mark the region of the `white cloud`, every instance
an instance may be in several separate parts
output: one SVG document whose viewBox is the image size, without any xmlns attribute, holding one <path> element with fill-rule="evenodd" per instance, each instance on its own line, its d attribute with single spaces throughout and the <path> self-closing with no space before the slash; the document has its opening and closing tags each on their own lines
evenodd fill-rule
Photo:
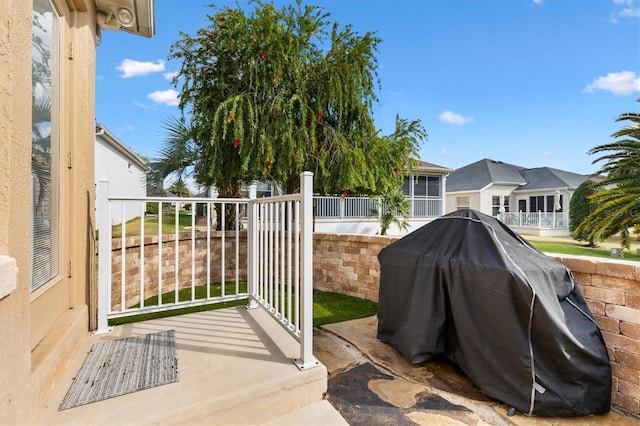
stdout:
<svg viewBox="0 0 640 426">
<path fill-rule="evenodd" d="M 164 104 L 168 106 L 179 106 L 179 96 L 178 92 L 172 89 L 162 91 L 156 91 L 148 94 L 147 97 L 154 102 Z"/>
<path fill-rule="evenodd" d="M 533 0 L 533 3 L 536 4 L 542 4 L 543 2 L 543 0 Z"/>
<path fill-rule="evenodd" d="M 442 154 L 445 155 L 453 155 L 454 153 L 454 152 L 445 148 L 442 148 L 441 151 Z"/>
<path fill-rule="evenodd" d="M 551 150 L 545 150 L 547 151 L 543 151 L 542 154 L 543 157 L 550 157 L 555 155 L 555 151 Z"/>
<path fill-rule="evenodd" d="M 627 19 L 640 19 L 640 0 L 613 0 L 613 3 L 617 6 L 610 16 L 610 20 L 613 24 L 617 24 L 620 18 Z"/>
<path fill-rule="evenodd" d="M 163 74 L 163 77 L 167 80 L 171 81 L 174 77 L 178 75 L 178 72 L 176 71 L 172 72 L 168 72 Z"/>
<path fill-rule="evenodd" d="M 628 95 L 636 92 L 640 92 L 640 77 L 631 71 L 624 71 L 616 73 L 609 73 L 605 76 L 598 77 L 592 82 L 586 86 L 583 92 L 588 93 L 594 93 L 594 91 L 599 90 L 609 91 L 616 95 Z"/>
<path fill-rule="evenodd" d="M 449 111 L 445 111 L 438 116 L 439 120 L 446 123 L 458 125 L 463 125 L 468 123 L 472 123 L 474 121 L 473 117 L 465 117 L 460 114 Z"/>
<path fill-rule="evenodd" d="M 129 59 L 124 59 L 121 64 L 115 68 L 123 73 L 119 76 L 122 78 L 128 78 L 138 76 L 142 76 L 147 75 L 151 73 L 160 72 L 164 71 L 165 67 L 165 62 L 161 60 L 155 62 L 141 62 Z"/>
<path fill-rule="evenodd" d="M 627 8 L 624 8 L 617 14 L 621 17 L 628 18 L 640 18 L 640 8 L 636 7 L 631 7 Z"/>
</svg>

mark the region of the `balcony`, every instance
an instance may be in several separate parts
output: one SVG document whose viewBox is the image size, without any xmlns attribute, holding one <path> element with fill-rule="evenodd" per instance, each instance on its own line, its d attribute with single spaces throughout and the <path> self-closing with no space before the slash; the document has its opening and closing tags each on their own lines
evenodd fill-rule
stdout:
<svg viewBox="0 0 640 426">
<path fill-rule="evenodd" d="M 375 234 L 380 232 L 380 218 L 387 208 L 382 201 L 366 197 L 313 196 L 314 208 L 314 230 L 318 232 L 339 233 Z M 408 230 L 398 229 L 395 225 L 390 228 L 389 234 L 401 235 L 416 229 L 444 214 L 444 203 L 441 197 L 417 198 L 407 198 L 409 202 L 409 214 L 406 220 L 408 224 Z"/>
<path fill-rule="evenodd" d="M 38 420 L 39 424 L 260 424 L 282 421 L 283 416 L 299 416 L 311 422 L 306 410 L 320 411 L 322 416 L 334 416 L 339 425 L 341 418 L 329 404 L 321 402 L 327 387 L 327 370 L 313 355 L 312 304 L 312 266 L 311 173 L 302 173 L 300 194 L 255 199 L 255 189 L 249 199 L 121 198 L 109 194 L 108 182 L 99 182 L 97 204 L 99 239 L 97 309 L 96 331 L 85 340 Z M 65 410 L 58 409 L 92 345 L 98 342 L 153 333 L 174 329 L 177 351 L 179 381 Z M 244 306 L 180 315 L 110 327 L 109 320 L 132 316 L 230 302 L 247 302 Z M 131 222 L 121 223 L 120 237 L 112 238 L 112 213 L 118 211 L 121 217 L 130 217 L 127 208 L 140 213 L 135 230 Z M 150 205 L 158 205 L 155 230 L 150 229 L 146 213 Z M 189 226 L 183 225 L 180 208 L 187 207 Z M 167 221 L 163 220 L 163 211 L 173 205 Z M 166 233 L 166 222 L 173 222 L 172 233 Z"/>
<path fill-rule="evenodd" d="M 566 236 L 570 235 L 569 230 L 569 226 L 568 213 L 559 211 L 552 212 L 511 212 L 501 213 L 497 215 L 498 220 L 509 226 L 515 231 L 521 234 L 529 235 L 552 236 Z"/>
</svg>

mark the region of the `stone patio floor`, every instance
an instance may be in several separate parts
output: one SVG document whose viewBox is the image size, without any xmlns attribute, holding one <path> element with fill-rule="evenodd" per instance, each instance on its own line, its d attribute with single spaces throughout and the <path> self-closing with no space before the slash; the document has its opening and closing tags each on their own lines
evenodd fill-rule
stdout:
<svg viewBox="0 0 640 426">
<path fill-rule="evenodd" d="M 566 418 L 530 417 L 517 413 L 511 417 L 507 415 L 508 406 L 489 398 L 454 365 L 445 361 L 431 361 L 421 364 L 412 364 L 391 346 L 378 340 L 376 336 L 377 322 L 375 316 L 361 319 L 327 325 L 314 330 L 314 354 L 326 367 L 329 375 L 327 399 L 351 426 L 368 425 L 508 425 L 526 426 L 543 425 L 591 425 L 640 426 L 640 420 L 616 411 L 607 414 Z"/>
</svg>

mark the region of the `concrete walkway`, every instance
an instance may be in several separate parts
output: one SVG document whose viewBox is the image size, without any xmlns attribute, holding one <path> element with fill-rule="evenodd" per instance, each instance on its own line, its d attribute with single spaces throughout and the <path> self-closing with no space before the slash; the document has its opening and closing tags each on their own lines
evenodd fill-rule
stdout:
<svg viewBox="0 0 640 426">
<path fill-rule="evenodd" d="M 377 340 L 377 322 L 374 316 L 362 319 L 327 325 L 315 331 L 314 340 L 314 354 L 326 366 L 329 376 L 327 399 L 351 426 L 366 425 L 506 425 L 528 426 L 533 425 L 593 425 L 640 426 L 640 419 L 629 417 L 617 412 L 601 415 L 565 418 L 530 417 L 518 413 L 511 417 L 507 415 L 507 406 L 489 398 L 464 375 L 455 365 L 441 361 L 432 361 L 421 364 L 412 364 L 391 346 Z"/>
</svg>

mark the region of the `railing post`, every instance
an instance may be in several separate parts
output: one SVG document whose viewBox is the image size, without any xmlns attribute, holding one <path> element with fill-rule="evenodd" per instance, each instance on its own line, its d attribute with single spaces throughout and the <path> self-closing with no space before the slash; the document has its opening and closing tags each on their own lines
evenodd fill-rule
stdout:
<svg viewBox="0 0 640 426">
<path fill-rule="evenodd" d="M 300 174 L 301 214 L 301 257 L 300 261 L 301 273 L 301 286 L 300 297 L 301 313 L 300 336 L 300 358 L 295 360 L 295 362 L 299 369 L 307 369 L 319 365 L 319 362 L 313 357 L 313 234 L 312 227 L 313 177 L 313 173 L 306 171 Z"/>
<path fill-rule="evenodd" d="M 254 298 L 257 293 L 257 283 L 258 259 L 257 250 L 258 216 L 257 212 L 258 204 L 254 201 L 257 197 L 257 186 L 253 183 L 249 188 L 248 218 L 247 241 L 247 289 L 249 296 L 249 301 L 245 308 L 250 309 L 257 308 L 258 304 Z"/>
<path fill-rule="evenodd" d="M 111 304 L 111 245 L 112 233 L 110 217 L 109 194 L 109 181 L 105 179 L 99 179 L 97 187 L 96 214 L 97 218 L 98 240 L 98 285 L 97 308 L 97 329 L 92 333 L 97 334 L 107 333 L 112 330 L 108 325 L 108 314 Z"/>
</svg>

